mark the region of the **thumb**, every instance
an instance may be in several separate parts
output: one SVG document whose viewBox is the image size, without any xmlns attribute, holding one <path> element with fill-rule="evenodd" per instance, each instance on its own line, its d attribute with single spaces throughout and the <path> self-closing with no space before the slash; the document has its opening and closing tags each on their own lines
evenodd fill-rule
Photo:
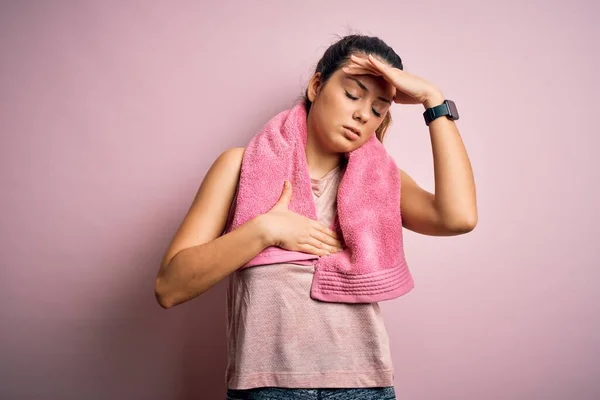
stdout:
<svg viewBox="0 0 600 400">
<path fill-rule="evenodd" d="M 282 204 L 286 206 L 288 206 L 291 198 L 292 190 L 292 186 L 290 182 L 286 180 L 285 182 L 284 180 L 284 186 L 280 197 L 278 201 L 278 204 Z"/>
</svg>

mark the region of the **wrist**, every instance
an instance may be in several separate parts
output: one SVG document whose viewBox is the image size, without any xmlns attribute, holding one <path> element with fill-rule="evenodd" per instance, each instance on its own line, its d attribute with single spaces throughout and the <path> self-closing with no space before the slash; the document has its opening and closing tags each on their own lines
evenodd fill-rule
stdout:
<svg viewBox="0 0 600 400">
<path fill-rule="evenodd" d="M 426 109 L 434 107 L 440 105 L 444 102 L 445 98 L 442 92 L 436 92 L 427 96 L 424 102 L 423 103 L 424 108 Z"/>
<path fill-rule="evenodd" d="M 253 221 L 256 226 L 257 232 L 262 244 L 265 248 L 275 245 L 276 241 L 273 234 L 272 229 L 270 229 L 271 224 L 269 222 L 269 217 L 266 213 L 256 216 Z"/>
</svg>

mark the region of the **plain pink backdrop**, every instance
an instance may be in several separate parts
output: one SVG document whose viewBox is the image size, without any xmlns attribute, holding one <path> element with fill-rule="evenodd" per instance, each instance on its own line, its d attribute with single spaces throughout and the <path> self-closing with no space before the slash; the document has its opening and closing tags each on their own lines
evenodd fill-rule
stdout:
<svg viewBox="0 0 600 400">
<path fill-rule="evenodd" d="M 167 311 L 157 306 L 152 289 L 161 257 L 211 163 L 226 148 L 244 145 L 272 115 L 290 106 L 301 95 L 320 56 L 337 35 L 358 32 L 382 37 L 400 54 L 407 70 L 428 80 L 456 102 L 462 119 L 457 122 L 475 171 L 480 222 L 472 234 L 440 239 L 405 231 L 405 249 L 416 287 L 410 294 L 382 304 L 391 341 L 398 399 L 525 400 L 600 399 L 600 255 L 597 230 L 600 223 L 598 99 L 599 42 L 598 3 L 590 1 L 378 1 L 346 1 L 177 2 L 149 1 L 76 2 L 6 1 L 0 2 L 0 196 L 2 212 L 0 246 L 0 399 L 224 399 L 225 341 L 225 281 L 198 298 Z M 384 143 L 397 162 L 425 188 L 433 191 L 433 167 L 428 130 L 422 118 L 423 106 L 392 106 L 394 122 Z"/>
</svg>

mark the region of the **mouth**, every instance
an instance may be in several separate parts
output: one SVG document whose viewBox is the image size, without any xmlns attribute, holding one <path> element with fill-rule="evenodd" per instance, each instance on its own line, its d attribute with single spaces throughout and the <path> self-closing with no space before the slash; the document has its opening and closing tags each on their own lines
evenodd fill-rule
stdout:
<svg viewBox="0 0 600 400">
<path fill-rule="evenodd" d="M 345 128 L 356 134 L 356 135 L 360 137 L 361 135 L 360 131 L 354 128 L 347 126 L 342 126 Z"/>
</svg>

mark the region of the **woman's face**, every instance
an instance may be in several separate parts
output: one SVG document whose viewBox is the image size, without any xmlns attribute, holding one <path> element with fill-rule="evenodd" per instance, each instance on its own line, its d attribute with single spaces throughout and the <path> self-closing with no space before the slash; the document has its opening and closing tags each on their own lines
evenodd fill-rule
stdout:
<svg viewBox="0 0 600 400">
<path fill-rule="evenodd" d="M 339 68 L 323 86 L 320 82 L 320 73 L 315 74 L 308 85 L 308 97 L 313 103 L 310 110 L 307 122 L 308 130 L 313 134 L 314 138 L 325 151 L 342 153 L 351 151 L 361 146 L 373 135 L 383 120 L 390 107 L 396 89 L 382 77 L 368 74 L 362 75 L 348 74 Z M 358 136 L 351 134 L 348 129 L 358 131 Z"/>
</svg>

